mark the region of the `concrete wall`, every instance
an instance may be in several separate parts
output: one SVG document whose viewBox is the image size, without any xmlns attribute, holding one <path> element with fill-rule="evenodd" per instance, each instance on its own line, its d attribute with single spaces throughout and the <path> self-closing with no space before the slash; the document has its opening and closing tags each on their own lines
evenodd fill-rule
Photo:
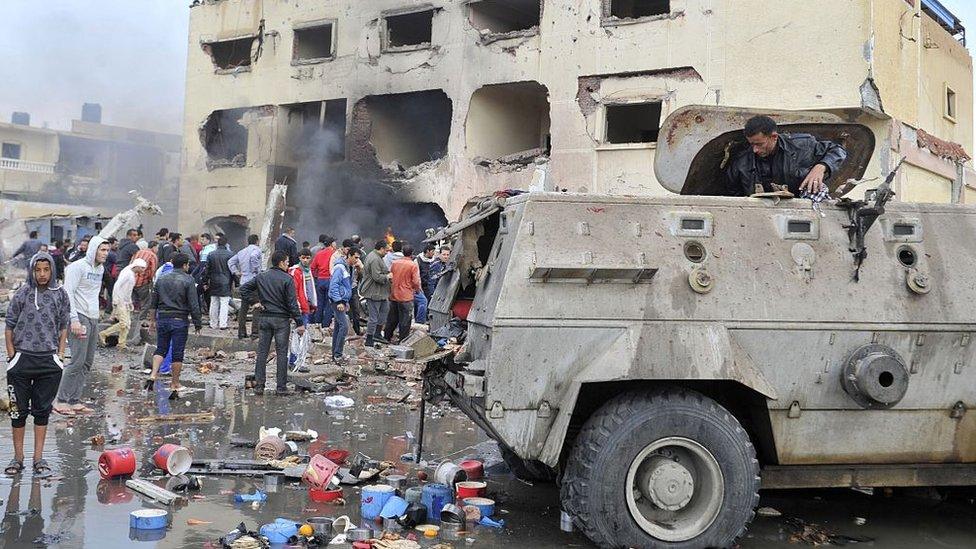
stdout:
<svg viewBox="0 0 976 549">
<path fill-rule="evenodd" d="M 192 8 L 189 41 L 181 227 L 190 232 L 215 215 L 245 215 L 256 230 L 262 216 L 270 176 L 249 153 L 246 167 L 207 170 L 207 155 L 195 135 L 209 114 L 215 110 L 346 98 L 350 121 L 356 104 L 367 96 L 442 89 L 451 101 L 452 115 L 447 157 L 399 174 L 404 199 L 438 203 L 452 219 L 469 197 L 502 188 L 528 186 L 533 167 L 475 163 L 467 139 L 480 110 L 470 108 L 473 94 L 484 85 L 536 81 L 548 90 L 551 150 L 543 159 L 555 187 L 578 191 L 636 194 L 663 193 L 653 174 L 654 143 L 606 144 L 605 104 L 660 100 L 663 116 L 686 104 L 713 104 L 782 109 L 859 109 L 872 101 L 870 77 L 876 81 L 882 101 L 870 126 L 888 132 L 891 117 L 972 149 L 972 67 L 967 51 L 904 0 L 821 0 L 817 2 L 745 0 L 671 0 L 671 14 L 638 20 L 605 19 L 601 1 L 543 2 L 539 30 L 484 36 L 470 24 L 463 1 L 354 0 L 290 3 L 268 0 L 221 0 Z M 408 9 L 434 9 L 431 47 L 393 53 L 383 51 L 383 14 Z M 335 20 L 335 57 L 317 63 L 293 62 L 293 28 L 317 20 Z M 248 68 L 216 70 L 202 43 L 249 35 L 259 36 L 251 50 L 255 58 Z M 880 176 L 896 161 L 889 132 L 878 136 L 878 158 L 870 165 L 867 177 Z M 938 115 L 944 81 L 954 86 L 960 111 L 953 124 Z M 271 125 L 254 136 L 263 149 L 294 145 Z M 357 128 L 349 124 L 350 150 L 367 150 L 351 139 L 383 128 Z M 901 39 L 903 20 L 910 20 L 916 41 Z M 227 200 L 198 198 L 213 193 Z"/>
</svg>

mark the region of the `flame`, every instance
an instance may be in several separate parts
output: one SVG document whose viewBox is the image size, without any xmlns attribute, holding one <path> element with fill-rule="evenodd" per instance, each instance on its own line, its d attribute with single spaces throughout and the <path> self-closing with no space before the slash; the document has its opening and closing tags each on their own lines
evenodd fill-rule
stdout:
<svg viewBox="0 0 976 549">
<path fill-rule="evenodd" d="M 387 227 L 385 234 L 385 241 L 386 239 L 388 245 L 391 246 L 396 239 L 391 227 Z"/>
</svg>

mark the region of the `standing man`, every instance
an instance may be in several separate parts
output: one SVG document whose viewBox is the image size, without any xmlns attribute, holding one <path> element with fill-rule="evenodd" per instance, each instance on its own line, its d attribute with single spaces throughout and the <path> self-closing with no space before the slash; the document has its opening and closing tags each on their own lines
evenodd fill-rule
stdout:
<svg viewBox="0 0 976 549">
<path fill-rule="evenodd" d="M 129 265 L 134 255 L 138 252 L 139 248 L 137 243 L 139 239 L 139 229 L 129 228 L 126 233 L 126 238 L 120 243 L 117 254 L 117 266 L 121 269 Z"/>
<path fill-rule="evenodd" d="M 311 315 L 315 311 L 317 306 L 316 285 L 310 270 L 310 264 L 312 260 L 312 255 L 310 250 L 306 248 L 299 251 L 299 263 L 290 267 L 289 274 L 292 278 L 295 286 L 296 295 L 302 317 L 301 325 L 306 327 L 306 331 L 300 335 L 296 333 L 291 334 L 290 345 L 289 364 L 298 372 L 308 372 L 309 370 L 305 364 L 309 344 L 310 333 L 307 329 Z"/>
<path fill-rule="evenodd" d="M 329 299 L 332 306 L 336 324 L 332 339 L 332 357 L 334 362 L 342 362 L 346 359 L 343 353 L 345 340 L 348 333 L 349 323 L 346 312 L 350 310 L 350 304 L 354 297 L 351 270 L 358 261 L 361 253 L 358 248 L 350 247 L 342 261 L 335 264 L 330 281 Z"/>
<path fill-rule="evenodd" d="M 231 272 L 229 264 L 233 254 L 225 248 L 226 237 L 220 237 L 217 247 L 208 254 L 203 278 L 208 288 L 210 297 L 209 320 L 211 328 L 223 330 L 227 329 L 230 299 L 231 295 Z"/>
<path fill-rule="evenodd" d="M 293 265 L 298 263 L 298 245 L 295 236 L 296 232 L 293 227 L 286 227 L 284 231 L 275 243 L 275 251 L 282 251 L 286 253 L 288 257 L 289 265 Z"/>
<path fill-rule="evenodd" d="M 323 331 L 331 324 L 332 312 L 328 300 L 331 259 L 335 252 L 335 241 L 331 236 L 323 235 L 319 237 L 326 246 L 314 256 L 310 267 L 312 274 L 316 281 L 316 287 L 318 300 L 316 312 L 312 320 L 320 323 Z"/>
<path fill-rule="evenodd" d="M 391 281 L 391 275 L 384 262 L 384 258 L 387 254 L 387 244 L 385 239 L 378 239 L 374 245 L 374 250 L 367 256 L 363 270 L 363 277 L 360 287 L 361 294 L 367 301 L 367 309 L 368 315 L 367 332 L 365 346 L 372 347 L 376 342 L 387 343 L 380 332 L 389 312 L 389 300 Z"/>
<path fill-rule="evenodd" d="M 199 253 L 199 258 L 200 262 L 206 262 L 210 253 L 217 248 L 217 245 L 210 233 L 204 233 L 200 235 L 200 242 L 202 247 Z"/>
<path fill-rule="evenodd" d="M 39 251 L 42 243 L 38 238 L 38 232 L 35 230 L 29 232 L 29 238 L 22 243 L 15 252 L 11 255 L 10 260 L 18 256 L 18 255 L 22 255 L 26 263 L 30 261 L 33 256 Z"/>
<path fill-rule="evenodd" d="M 394 240 L 391 246 L 392 252 L 387 254 L 384 258 L 384 263 L 389 271 L 393 262 L 404 257 L 402 251 L 404 243 L 399 240 Z"/>
<path fill-rule="evenodd" d="M 5 343 L 7 360 L 6 377 L 10 404 L 9 415 L 11 419 L 14 457 L 4 470 L 7 475 L 15 475 L 24 469 L 24 445 L 27 415 L 34 415 L 33 473 L 35 477 L 49 476 L 52 471 L 43 456 L 48 420 L 62 375 L 64 353 L 71 311 L 69 296 L 53 276 L 53 259 L 48 253 L 39 253 L 31 257 L 27 282 L 14 293 L 7 311 L 5 323 Z"/>
<path fill-rule="evenodd" d="M 160 276 L 155 285 L 150 309 L 158 314 L 158 321 L 155 315 L 150 315 L 150 325 L 156 324 L 157 338 L 151 374 L 145 385 L 146 391 L 152 391 L 164 358 L 172 345 L 171 388 L 170 400 L 179 399 L 180 377 L 189 327 L 188 317 L 192 318 L 195 333 L 199 334 L 202 328 L 200 307 L 194 280 L 189 274 L 189 259 L 185 254 L 177 253 L 171 259 L 173 270 Z"/>
<path fill-rule="evenodd" d="M 90 413 L 94 411 L 81 403 L 82 394 L 95 357 L 98 330 L 97 325 L 99 317 L 99 292 L 101 288 L 104 271 L 104 263 L 109 253 L 109 244 L 99 236 L 93 236 L 87 247 L 86 256 L 72 263 L 66 268 L 64 287 L 68 295 L 70 304 L 70 336 L 68 341 L 71 351 L 71 362 L 64 369 L 60 387 L 54 408 L 56 412 L 66 415 L 74 413 Z"/>
<path fill-rule="evenodd" d="M 329 244 L 328 239 L 328 235 L 324 234 L 320 234 L 318 238 L 318 243 L 310 248 L 313 259 L 317 253 L 323 249 Z"/>
<path fill-rule="evenodd" d="M 451 246 L 445 245 L 440 247 L 437 257 L 431 264 L 430 274 L 432 289 L 434 291 L 440 279 L 447 270 L 447 267 L 450 260 L 451 250 Z"/>
<path fill-rule="evenodd" d="M 190 263 L 190 271 L 193 271 L 194 267 L 199 261 L 199 254 L 196 248 L 198 238 L 197 235 L 191 235 L 187 238 L 183 240 L 178 248 L 178 252 L 188 256 Z"/>
<path fill-rule="evenodd" d="M 407 337 L 410 332 L 415 294 L 421 291 L 421 285 L 419 267 L 413 259 L 413 247 L 407 243 L 402 249 L 403 257 L 393 262 L 392 267 L 392 281 L 390 297 L 390 305 L 391 309 L 385 329 L 385 338 L 391 342 L 394 332 L 398 328 L 398 340 L 401 341 Z"/>
<path fill-rule="evenodd" d="M 725 169 L 727 191 L 730 196 L 750 196 L 756 193 L 775 191 L 773 185 L 786 186 L 793 195 L 809 198 L 818 196 L 827 188 L 826 181 L 841 168 L 847 156 L 845 149 L 832 141 L 820 140 L 810 134 L 780 134 L 776 124 L 770 117 L 760 115 L 748 119 L 743 131 L 749 146 L 735 156 Z"/>
<path fill-rule="evenodd" d="M 289 259 L 286 252 L 280 250 L 271 254 L 272 267 L 240 287 L 242 299 L 260 304 L 259 321 L 259 339 L 255 370 L 256 385 L 255 395 L 263 395 L 266 378 L 266 366 L 272 339 L 274 340 L 276 352 L 276 394 L 282 396 L 291 394 L 287 389 L 287 378 L 289 335 L 291 321 L 294 320 L 299 335 L 304 335 L 305 330 L 295 291 L 294 282 L 287 272 Z"/>
<path fill-rule="evenodd" d="M 169 241 L 169 229 L 164 227 L 159 230 L 156 234 L 156 253 L 160 259 L 164 248 L 168 245 Z M 159 264 L 165 263 L 165 261 L 160 261 Z"/>
<path fill-rule="evenodd" d="M 128 350 L 128 335 L 131 325 L 131 315 L 133 308 L 133 302 L 132 297 L 137 275 L 141 274 L 147 267 L 145 260 L 136 257 L 132 263 L 122 269 L 114 285 L 112 296 L 115 306 L 114 310 L 118 322 L 102 331 L 98 334 L 99 342 L 102 346 L 106 345 L 106 337 L 113 334 L 118 334 L 118 350 Z"/>
<path fill-rule="evenodd" d="M 87 236 L 82 238 L 68 255 L 67 260 L 70 264 L 86 257 L 89 247 L 90 241 L 90 237 Z"/>
<path fill-rule="evenodd" d="M 239 276 L 241 285 L 248 283 L 256 277 L 261 271 L 262 253 L 258 245 L 259 235 L 253 234 L 248 237 L 248 246 L 241 250 L 230 259 L 228 263 L 231 272 Z M 243 339 L 247 338 L 246 321 L 250 302 L 242 296 L 241 305 L 237 314 L 239 331 L 238 338 Z M 256 314 L 252 324 L 251 338 L 258 338 L 258 324 Z"/>
<path fill-rule="evenodd" d="M 106 240 L 110 245 L 109 252 L 104 265 L 103 288 L 106 296 L 104 309 L 107 314 L 112 315 L 113 303 L 112 295 L 115 281 L 118 275 L 117 262 L 118 252 L 118 245 L 116 237 L 111 237 Z"/>
<path fill-rule="evenodd" d="M 133 295 L 133 305 L 138 307 L 139 312 L 134 323 L 136 329 L 129 332 L 129 341 L 125 344 L 130 347 L 137 345 L 142 341 L 141 329 L 144 321 L 148 319 L 154 277 L 158 263 L 158 258 L 154 251 L 148 248 L 148 243 L 143 242 L 139 244 L 140 248 L 135 254 L 132 261 L 136 259 L 142 259 L 146 265 L 144 270 L 136 274 Z"/>
</svg>

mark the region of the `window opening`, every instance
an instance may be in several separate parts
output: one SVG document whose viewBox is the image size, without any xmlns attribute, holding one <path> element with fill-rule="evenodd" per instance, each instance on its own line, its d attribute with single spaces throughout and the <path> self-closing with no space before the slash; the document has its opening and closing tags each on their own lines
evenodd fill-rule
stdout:
<svg viewBox="0 0 976 549">
<path fill-rule="evenodd" d="M 606 105 L 606 142 L 614 144 L 633 143 L 653 143 L 657 141 L 660 128 L 662 102 L 651 102 L 638 104 Z"/>
</svg>

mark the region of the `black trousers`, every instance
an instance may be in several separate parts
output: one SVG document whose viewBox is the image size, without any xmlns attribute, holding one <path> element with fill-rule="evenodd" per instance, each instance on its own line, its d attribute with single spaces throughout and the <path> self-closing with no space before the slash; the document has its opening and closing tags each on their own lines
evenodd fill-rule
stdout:
<svg viewBox="0 0 976 549">
<path fill-rule="evenodd" d="M 263 389 L 266 379 L 266 367 L 272 339 L 274 340 L 276 353 L 276 390 L 286 390 L 287 384 L 289 343 L 291 319 L 286 317 L 275 317 L 258 315 L 259 339 L 256 357 L 255 376 L 257 387 Z"/>
<path fill-rule="evenodd" d="M 241 305 L 237 313 L 238 325 L 238 338 L 244 338 L 248 337 L 247 328 L 247 316 L 248 312 L 251 307 L 250 303 L 242 299 L 241 301 Z M 257 336 L 259 331 L 258 315 L 255 313 L 251 326 L 251 336 Z"/>
<path fill-rule="evenodd" d="M 349 303 L 349 307 L 348 314 L 353 331 L 358 335 L 362 335 L 363 329 L 361 324 L 362 318 L 362 308 L 357 288 L 353 288 L 353 296 Z"/>
<path fill-rule="evenodd" d="M 6 374 L 10 405 L 9 414 L 14 428 L 25 428 L 27 416 L 32 415 L 36 426 L 46 426 L 60 385 L 63 367 L 54 353 L 44 354 L 30 354 L 17 351 L 11 359 Z M 95 333 L 88 336 L 93 338 Z"/>
<path fill-rule="evenodd" d="M 397 331 L 399 340 L 403 340 L 409 335 L 412 321 L 413 302 L 399 302 L 390 300 L 390 308 L 384 331 L 385 340 L 392 341 L 392 337 L 395 331 Z"/>
</svg>

